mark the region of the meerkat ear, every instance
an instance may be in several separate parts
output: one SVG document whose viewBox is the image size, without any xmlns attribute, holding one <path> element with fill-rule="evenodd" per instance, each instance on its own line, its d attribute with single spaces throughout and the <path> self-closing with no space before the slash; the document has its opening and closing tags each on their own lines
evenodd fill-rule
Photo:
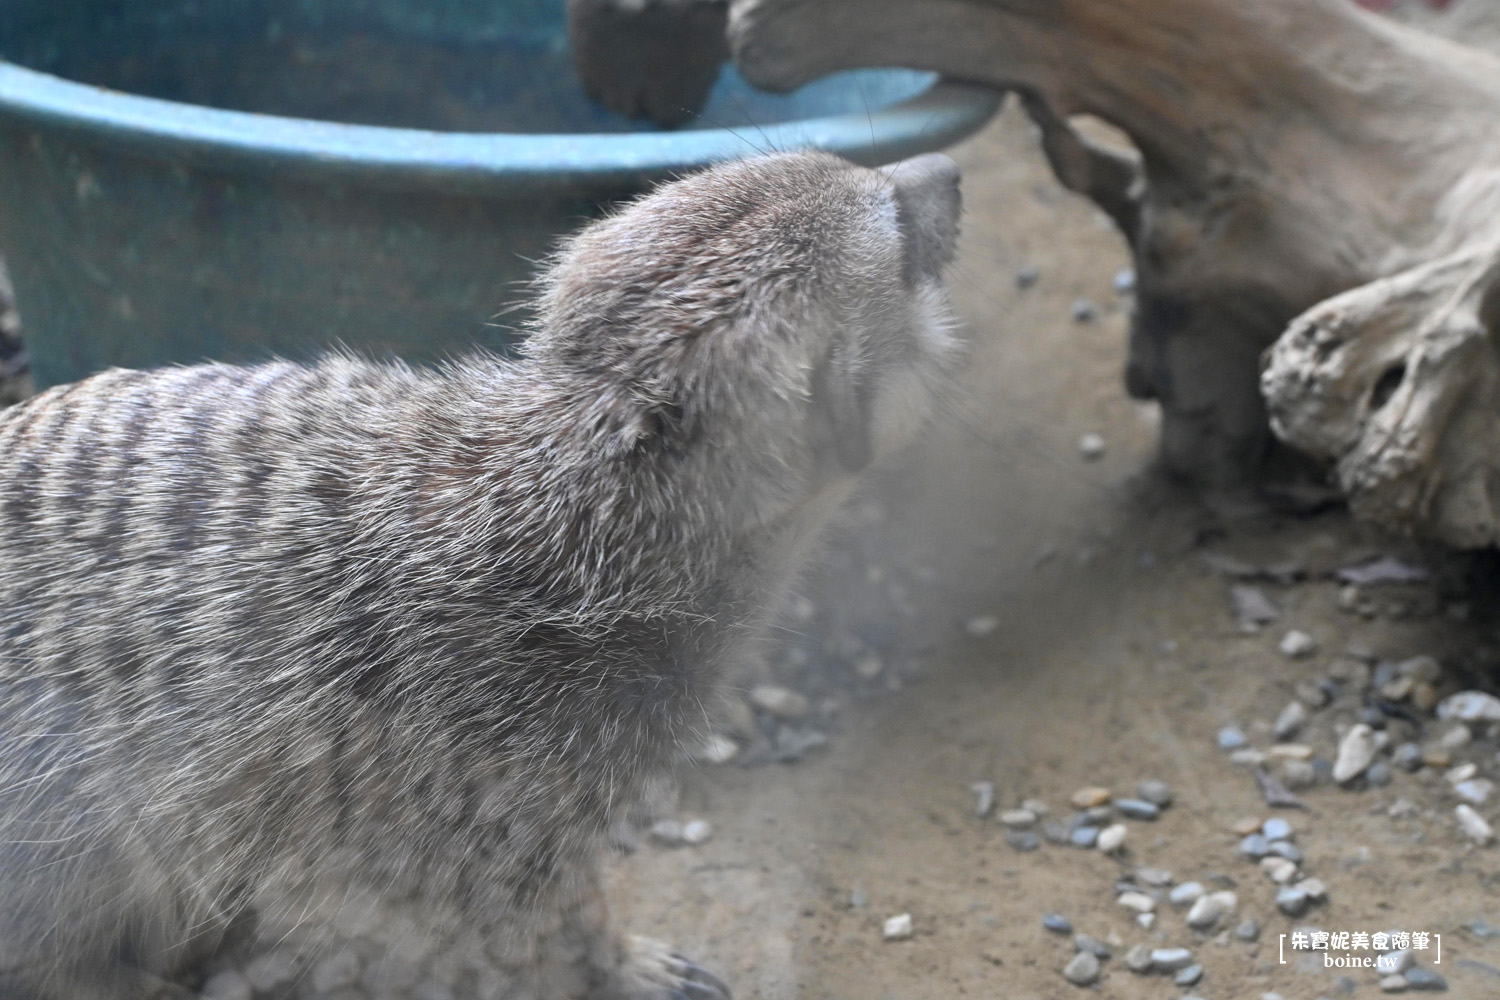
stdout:
<svg viewBox="0 0 1500 1000">
<path fill-rule="evenodd" d="M 857 355 L 848 345 L 839 344 L 814 372 L 812 386 L 814 448 L 820 454 L 832 453 L 847 472 L 859 472 L 869 464 L 873 455 L 869 392 Z"/>
</svg>

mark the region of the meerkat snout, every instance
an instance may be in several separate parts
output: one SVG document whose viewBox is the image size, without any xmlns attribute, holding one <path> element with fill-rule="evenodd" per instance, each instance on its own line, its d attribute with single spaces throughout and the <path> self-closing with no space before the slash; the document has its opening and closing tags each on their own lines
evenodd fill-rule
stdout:
<svg viewBox="0 0 1500 1000">
<path fill-rule="evenodd" d="M 904 240 L 906 275 L 909 281 L 938 278 L 943 268 L 953 260 L 962 205 L 960 190 L 961 170 L 952 159 L 942 154 L 933 153 L 906 159 L 891 166 L 885 171 L 893 186 Z"/>
</svg>

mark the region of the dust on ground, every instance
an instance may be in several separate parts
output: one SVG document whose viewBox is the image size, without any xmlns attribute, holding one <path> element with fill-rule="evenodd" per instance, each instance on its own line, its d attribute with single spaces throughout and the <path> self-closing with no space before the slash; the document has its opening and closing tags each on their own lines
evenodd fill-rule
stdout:
<svg viewBox="0 0 1500 1000">
<path fill-rule="evenodd" d="M 1260 750 L 1274 743 L 1268 726 L 1304 683 L 1354 675 L 1296 738 L 1327 760 L 1363 706 L 1350 646 L 1384 660 L 1432 653 L 1448 668 L 1443 691 L 1474 686 L 1500 657 L 1451 580 L 1342 594 L 1332 570 L 1376 553 L 1436 558 L 1351 522 L 1340 510 L 1277 516 L 1192 501 L 1154 476 L 1155 410 L 1127 399 L 1120 384 L 1128 301 L 1113 285 L 1129 260 L 1116 234 L 1090 205 L 1058 188 L 1039 156 L 1029 126 L 1013 107 L 954 153 L 965 170 L 966 222 L 954 294 L 975 342 L 971 370 L 949 417 L 871 487 L 831 543 L 773 654 L 733 679 L 742 689 L 772 681 L 811 696 L 810 718 L 792 725 L 831 736 L 791 764 L 698 766 L 687 774 L 673 816 L 709 819 L 716 833 L 702 846 L 669 848 L 647 841 L 612 863 L 612 897 L 619 927 L 668 940 L 733 983 L 739 998 L 1152 998 L 1380 995 L 1373 970 L 1324 970 L 1321 954 L 1278 964 L 1278 936 L 1298 927 L 1355 933 L 1401 929 L 1443 934 L 1443 964 L 1417 953 L 1461 997 L 1500 995 L 1500 943 L 1473 920 L 1500 923 L 1500 849 L 1475 847 L 1454 826 L 1455 799 L 1440 767 L 1395 773 L 1390 785 L 1350 791 L 1325 781 L 1301 792 L 1306 811 L 1267 808 L 1247 767 L 1233 765 L 1214 741 L 1220 727 L 1238 724 Z M 1067 820 L 1071 792 L 1090 784 L 1127 794 L 1145 777 L 1169 782 L 1176 801 L 1156 822 L 1130 821 L 1122 857 L 1045 842 L 1035 851 L 1014 850 L 997 820 L 976 818 L 972 782 L 993 781 L 1000 810 L 1037 797 Z M 1237 853 L 1236 820 L 1276 814 L 1292 821 L 1307 873 L 1327 883 L 1328 900 L 1295 920 L 1276 912 L 1274 882 Z M 1149 932 L 1116 899 L 1115 883 L 1147 865 L 1238 894 L 1238 913 L 1210 933 L 1193 932 L 1164 901 Z M 1281 615 L 1261 632 L 1245 634 L 1229 612 L 1230 579 L 1204 561 L 1208 552 L 1258 565 L 1290 563 L 1297 581 L 1257 583 Z M 1122 954 L 1135 943 L 1189 946 L 1206 972 L 1192 989 L 1126 970 Z M 1040 925 L 1054 911 L 1080 931 L 1115 943 L 1098 983 L 1084 991 L 1061 977 L 1075 944 Z M 1415 709 L 1421 727 L 1392 718 L 1392 742 L 1434 740 L 1444 727 Z M 1495 778 L 1493 733 L 1452 754 Z M 1292 628 L 1314 637 L 1318 652 L 1294 661 L 1277 649 Z M 883 942 L 883 920 L 907 912 L 913 920 L 910 940 Z M 1077 442 L 1088 432 L 1104 437 L 1103 457 L 1085 461 Z M 1251 916 L 1263 926 L 1257 942 L 1245 943 L 1228 930 Z M 764 717 L 742 755 L 767 757 Z M 1072 318 L 1079 298 L 1098 309 L 1090 323 Z M 1028 266 L 1038 275 L 1029 289 L 1015 279 Z M 1478 811 L 1495 820 L 1493 798 Z"/>
</svg>

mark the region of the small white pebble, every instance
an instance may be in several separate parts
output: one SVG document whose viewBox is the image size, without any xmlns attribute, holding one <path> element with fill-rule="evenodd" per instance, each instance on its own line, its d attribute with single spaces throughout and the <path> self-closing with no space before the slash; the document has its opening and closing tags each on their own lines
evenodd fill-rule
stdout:
<svg viewBox="0 0 1500 1000">
<path fill-rule="evenodd" d="M 913 934 L 913 922 L 910 913 L 903 913 L 887 918 L 884 923 L 882 933 L 883 940 L 896 941 L 910 939 Z"/>
<path fill-rule="evenodd" d="M 1018 829 L 1030 827 L 1035 824 L 1037 817 L 1032 810 L 1021 808 L 1005 810 L 999 814 L 998 819 L 1005 826 Z"/>
<path fill-rule="evenodd" d="M 1268 856 L 1260 860 L 1261 869 L 1277 884 L 1287 884 L 1297 873 L 1298 869 L 1296 864 L 1288 859 L 1275 856 Z"/>
<path fill-rule="evenodd" d="M 1084 459 L 1092 461 L 1102 458 L 1106 454 L 1107 447 L 1105 439 L 1097 433 L 1086 433 L 1078 439 L 1077 446 L 1080 454 Z"/>
<path fill-rule="evenodd" d="M 751 690 L 749 698 L 752 705 L 776 717 L 790 719 L 801 718 L 807 714 L 810 706 L 807 698 L 801 694 L 781 686 L 765 684 L 758 685 Z"/>
<path fill-rule="evenodd" d="M 1117 904 L 1140 913 L 1148 913 L 1154 911 L 1156 904 L 1154 897 L 1135 891 L 1127 891 L 1118 895 Z"/>
<path fill-rule="evenodd" d="M 707 820 L 695 819 L 684 824 L 681 828 L 681 835 L 682 841 L 690 845 L 700 845 L 709 840 L 713 834 L 713 827 Z"/>
<path fill-rule="evenodd" d="M 1285 634 L 1279 644 L 1280 652 L 1289 658 L 1297 659 L 1311 656 L 1318 648 L 1316 640 L 1308 633 L 1298 630 L 1291 630 Z"/>
<path fill-rule="evenodd" d="M 683 827 L 678 821 L 671 819 L 662 819 L 653 823 L 649 831 L 651 838 L 664 846 L 677 846 L 683 842 Z"/>
<path fill-rule="evenodd" d="M 1493 830 L 1489 823 L 1467 804 L 1459 804 L 1455 809 L 1455 816 L 1461 830 L 1471 839 L 1482 846 L 1487 845 L 1494 837 Z"/>
<path fill-rule="evenodd" d="M 964 630 L 970 635 L 977 638 L 982 638 L 994 632 L 999 627 L 999 619 L 994 616 L 978 616 L 968 620 L 964 625 Z"/>
<path fill-rule="evenodd" d="M 1127 833 L 1126 825 L 1116 823 L 1106 827 L 1099 833 L 1096 842 L 1097 849 L 1103 853 L 1112 853 L 1123 847 Z"/>
<path fill-rule="evenodd" d="M 1477 765 L 1471 761 L 1450 768 L 1445 774 L 1446 780 L 1455 785 L 1474 777 L 1477 772 Z"/>
<path fill-rule="evenodd" d="M 710 734 L 692 756 L 699 762 L 714 765 L 722 765 L 732 760 L 738 755 L 739 747 L 732 739 L 720 734 Z"/>
</svg>

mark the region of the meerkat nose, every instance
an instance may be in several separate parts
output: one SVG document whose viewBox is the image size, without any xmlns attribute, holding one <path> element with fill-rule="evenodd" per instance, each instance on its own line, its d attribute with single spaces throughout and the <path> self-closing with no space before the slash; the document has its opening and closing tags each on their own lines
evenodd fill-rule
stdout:
<svg viewBox="0 0 1500 1000">
<path fill-rule="evenodd" d="M 935 278 L 953 258 L 961 209 L 960 169 L 953 159 L 933 152 L 894 163 L 884 171 L 893 186 L 905 247 L 907 277 L 914 281 L 922 277 Z"/>
</svg>

